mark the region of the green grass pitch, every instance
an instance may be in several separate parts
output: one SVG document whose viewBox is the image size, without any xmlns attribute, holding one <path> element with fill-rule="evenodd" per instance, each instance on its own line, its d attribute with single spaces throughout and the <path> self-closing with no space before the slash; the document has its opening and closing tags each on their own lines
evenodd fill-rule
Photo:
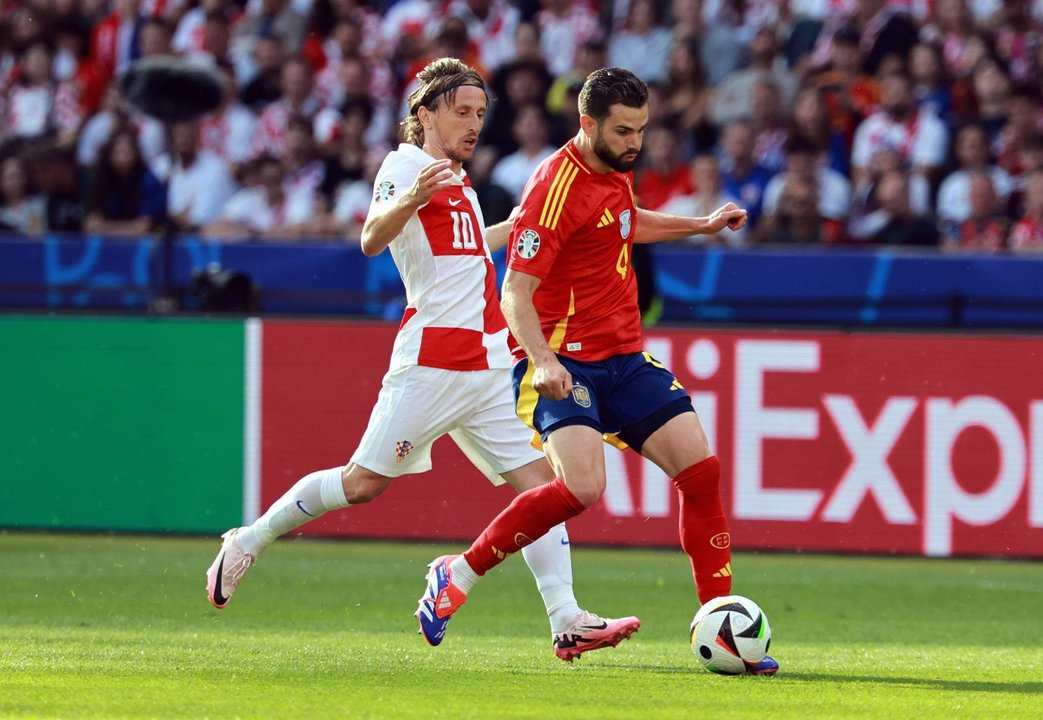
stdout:
<svg viewBox="0 0 1043 720">
<path fill-rule="evenodd" d="M 455 618 L 441 647 L 429 648 L 418 635 L 412 613 L 423 586 L 425 564 L 446 546 L 281 540 L 250 571 L 234 600 L 223 612 L 212 609 L 205 599 L 204 574 L 219 544 L 213 539 L 88 536 L 0 533 L 0 717 L 227 718 L 784 718 L 945 718 L 1043 718 L 1043 564 L 1031 563 L 737 554 L 735 592 L 754 598 L 766 610 L 774 630 L 773 653 L 783 667 L 777 677 L 718 677 L 701 668 L 687 645 L 687 627 L 696 608 L 686 559 L 680 552 L 573 548 L 576 586 L 581 603 L 602 615 L 638 614 L 644 622 L 640 633 L 620 647 L 589 653 L 572 668 L 554 657 L 541 601 L 521 558 L 513 558 L 490 574 Z"/>
</svg>

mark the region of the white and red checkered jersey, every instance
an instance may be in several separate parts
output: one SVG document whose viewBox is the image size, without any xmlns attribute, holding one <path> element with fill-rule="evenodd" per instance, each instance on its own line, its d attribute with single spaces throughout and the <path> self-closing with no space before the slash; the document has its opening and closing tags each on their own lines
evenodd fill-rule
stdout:
<svg viewBox="0 0 1043 720">
<path fill-rule="evenodd" d="M 507 325 L 500 309 L 496 283 L 496 274 L 485 239 L 484 220 L 477 197 L 466 174 L 461 174 L 446 188 L 435 193 L 431 200 L 409 219 L 402 232 L 389 245 L 406 289 L 407 305 L 392 354 L 390 368 L 417 365 L 453 370 L 478 370 L 510 367 L 512 363 L 507 344 Z M 413 185 L 420 171 L 436 159 L 414 145 L 402 144 L 385 159 L 376 177 L 374 193 L 369 212 L 374 215 L 383 212 Z"/>
</svg>

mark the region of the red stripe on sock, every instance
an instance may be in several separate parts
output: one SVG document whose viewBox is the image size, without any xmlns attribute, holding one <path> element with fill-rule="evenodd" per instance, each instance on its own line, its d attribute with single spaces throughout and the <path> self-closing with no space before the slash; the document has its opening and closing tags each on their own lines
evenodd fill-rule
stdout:
<svg viewBox="0 0 1043 720">
<path fill-rule="evenodd" d="M 464 555 L 467 562 L 477 575 L 483 575 L 504 560 L 508 556 L 542 536 L 554 526 L 581 513 L 585 508 L 575 497 L 560 478 L 552 482 L 529 490 L 520 494 L 492 521 Z"/>
<path fill-rule="evenodd" d="M 730 594 L 731 589 L 730 552 L 730 537 L 720 492 L 720 462 L 716 456 L 711 456 L 684 470 L 673 481 L 678 490 L 680 506 L 679 532 L 682 547 L 690 559 L 699 600 L 704 603 L 713 598 Z"/>
</svg>

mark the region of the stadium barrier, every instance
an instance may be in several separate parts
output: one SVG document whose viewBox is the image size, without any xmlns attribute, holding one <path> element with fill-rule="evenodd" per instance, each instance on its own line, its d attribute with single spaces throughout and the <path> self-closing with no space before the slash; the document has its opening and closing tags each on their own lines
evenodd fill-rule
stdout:
<svg viewBox="0 0 1043 720">
<path fill-rule="evenodd" d="M 946 254 L 888 249 L 803 248 L 767 248 L 732 250 L 671 245 L 654 248 L 655 274 L 665 322 L 806 324 L 881 327 L 938 327 L 1043 328 L 1043 258 Z M 404 290 L 389 252 L 368 260 L 354 243 L 204 242 L 192 236 L 129 239 L 53 235 L 39 240 L 0 236 L 0 307 L 55 309 L 132 310 L 171 306 L 156 301 L 168 298 L 187 310 L 200 309 L 201 297 L 193 291 L 194 275 L 209 268 L 224 268 L 248 275 L 260 288 L 259 310 L 266 314 L 352 315 L 397 320 L 404 304 Z M 502 279 L 503 252 L 494 256 Z"/>
<path fill-rule="evenodd" d="M 671 368 L 690 393 L 723 464 L 725 494 L 736 548 L 759 549 L 1043 558 L 1043 338 L 1034 336 L 702 329 L 650 331 L 647 350 Z M 257 514 L 306 472 L 345 463 L 366 426 L 396 331 L 388 324 L 314 320 L 195 321 L 0 317 L 1 368 L 8 384 L 2 448 L 8 469 L 0 488 L 0 526 L 216 532 Z M 306 535 L 468 540 L 511 499 L 512 491 L 489 485 L 445 439 L 435 446 L 433 472 L 399 479 L 379 502 L 321 518 L 302 529 Z M 677 547 L 676 500 L 669 479 L 641 457 L 605 447 L 609 483 L 603 501 L 569 524 L 575 542 Z"/>
</svg>

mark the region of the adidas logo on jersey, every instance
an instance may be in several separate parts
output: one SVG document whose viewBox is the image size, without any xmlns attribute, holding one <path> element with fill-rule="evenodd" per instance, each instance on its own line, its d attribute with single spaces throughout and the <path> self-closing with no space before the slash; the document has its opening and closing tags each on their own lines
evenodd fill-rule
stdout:
<svg viewBox="0 0 1043 720">
<path fill-rule="evenodd" d="M 615 219 L 611 212 L 606 208 L 603 213 L 600 220 L 597 225 L 597 228 L 602 228 L 610 224 L 615 221 Z"/>
<path fill-rule="evenodd" d="M 721 568 L 718 572 L 714 573 L 713 577 L 728 577 L 732 576 L 732 572 L 729 561 L 725 566 Z"/>
</svg>

